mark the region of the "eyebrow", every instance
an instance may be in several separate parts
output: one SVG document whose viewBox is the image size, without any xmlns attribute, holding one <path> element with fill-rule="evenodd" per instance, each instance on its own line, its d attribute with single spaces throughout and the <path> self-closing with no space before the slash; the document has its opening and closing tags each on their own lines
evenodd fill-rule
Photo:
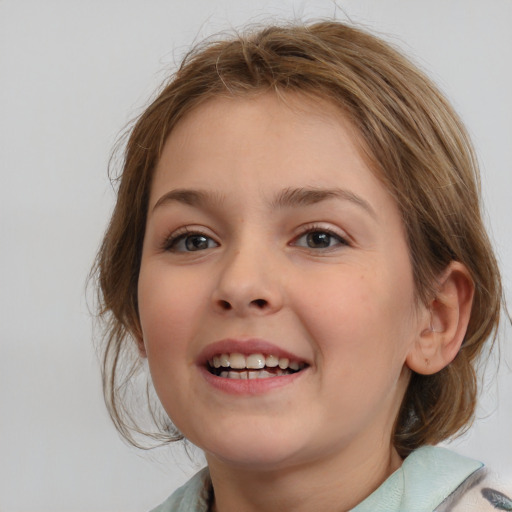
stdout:
<svg viewBox="0 0 512 512">
<path fill-rule="evenodd" d="M 359 196 L 352 192 L 341 188 L 328 189 L 306 188 L 301 187 L 299 188 L 288 188 L 280 192 L 270 203 L 271 209 L 281 209 L 312 205 L 330 199 L 340 199 L 351 203 L 361 208 L 369 214 L 375 219 L 377 219 L 376 212 L 368 202 Z M 193 189 L 178 189 L 167 192 L 159 198 L 152 210 L 153 211 L 162 206 L 173 202 L 177 202 L 191 206 L 205 206 L 209 207 L 220 205 L 224 200 L 224 195 L 220 193 L 214 193 Z"/>
<path fill-rule="evenodd" d="M 152 210 L 153 211 L 162 206 L 169 203 L 176 202 L 192 206 L 206 205 L 209 206 L 217 205 L 223 202 L 224 196 L 218 193 L 210 193 L 205 191 L 190 189 L 177 189 L 168 192 L 159 198 Z"/>
<path fill-rule="evenodd" d="M 272 207 L 277 209 L 282 208 L 312 205 L 330 199 L 339 199 L 347 201 L 363 209 L 375 219 L 377 219 L 376 212 L 368 202 L 356 194 L 348 190 L 339 188 L 329 189 L 303 188 L 288 188 L 281 192 L 272 203 Z"/>
</svg>

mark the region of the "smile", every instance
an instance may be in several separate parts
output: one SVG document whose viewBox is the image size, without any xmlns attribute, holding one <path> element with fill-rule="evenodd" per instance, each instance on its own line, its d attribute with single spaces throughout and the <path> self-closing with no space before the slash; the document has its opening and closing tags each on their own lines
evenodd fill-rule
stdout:
<svg viewBox="0 0 512 512">
<path fill-rule="evenodd" d="M 210 373 L 219 377 L 230 379 L 240 379 L 244 380 L 261 379 L 290 375 L 298 372 L 305 368 L 306 363 L 291 360 L 285 357 L 279 357 L 275 355 L 265 355 L 261 353 L 255 353 L 247 355 L 239 353 L 224 353 L 215 355 L 208 361 L 207 368 Z"/>
</svg>

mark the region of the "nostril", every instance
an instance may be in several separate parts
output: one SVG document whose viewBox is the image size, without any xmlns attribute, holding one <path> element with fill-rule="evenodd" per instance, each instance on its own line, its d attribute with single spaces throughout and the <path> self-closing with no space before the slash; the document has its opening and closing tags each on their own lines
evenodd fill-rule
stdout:
<svg viewBox="0 0 512 512">
<path fill-rule="evenodd" d="M 266 300 L 262 299 L 257 299 L 250 302 L 259 308 L 261 309 L 268 305 L 268 303 Z"/>
<path fill-rule="evenodd" d="M 230 301 L 223 299 L 216 299 L 215 302 L 215 307 L 218 312 L 222 312 L 237 311 L 241 313 L 245 311 L 248 312 L 250 309 L 254 311 L 270 311 L 272 303 L 265 299 L 253 299 L 248 302 L 240 301 L 240 304 L 236 301 Z"/>
<path fill-rule="evenodd" d="M 220 300 L 219 303 L 222 309 L 227 311 L 228 310 L 232 309 L 232 308 L 231 304 L 227 301 L 223 300 Z"/>
</svg>

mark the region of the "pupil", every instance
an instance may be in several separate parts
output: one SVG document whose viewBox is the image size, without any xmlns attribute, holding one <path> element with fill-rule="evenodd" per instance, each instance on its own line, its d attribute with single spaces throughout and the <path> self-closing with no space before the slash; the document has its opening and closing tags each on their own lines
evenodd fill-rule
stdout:
<svg viewBox="0 0 512 512">
<path fill-rule="evenodd" d="M 330 235 L 326 233 L 318 232 L 312 232 L 314 233 L 309 233 L 307 238 L 308 246 L 313 248 L 324 247 L 328 247 L 330 240 Z"/>
<path fill-rule="evenodd" d="M 196 236 L 191 236 L 187 238 L 186 243 L 187 250 L 191 251 L 195 251 L 205 249 L 209 248 L 208 247 L 208 241 L 206 237 L 201 235 L 194 235 Z"/>
</svg>

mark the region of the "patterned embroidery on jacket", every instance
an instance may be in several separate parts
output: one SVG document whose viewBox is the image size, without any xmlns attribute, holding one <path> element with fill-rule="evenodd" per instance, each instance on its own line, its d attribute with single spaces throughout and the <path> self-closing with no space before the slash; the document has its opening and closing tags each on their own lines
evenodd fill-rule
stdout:
<svg viewBox="0 0 512 512">
<path fill-rule="evenodd" d="M 509 497 L 502 493 L 494 489 L 490 488 L 483 488 L 481 491 L 482 495 L 495 509 L 499 510 L 508 511 L 512 511 L 512 501 Z"/>
</svg>

